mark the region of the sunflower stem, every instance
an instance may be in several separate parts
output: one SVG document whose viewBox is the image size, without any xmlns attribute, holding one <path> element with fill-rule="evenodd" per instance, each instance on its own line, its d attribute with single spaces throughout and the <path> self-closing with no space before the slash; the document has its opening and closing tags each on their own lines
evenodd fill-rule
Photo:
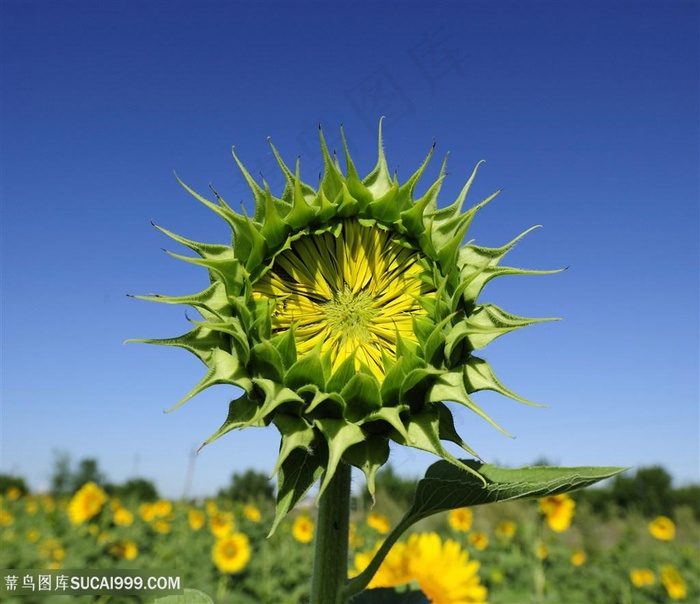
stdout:
<svg viewBox="0 0 700 604">
<path fill-rule="evenodd" d="M 348 465 L 341 463 L 320 500 L 317 524 L 310 604 L 344 604 L 348 601 L 344 593 L 347 575 L 351 471 Z"/>
</svg>

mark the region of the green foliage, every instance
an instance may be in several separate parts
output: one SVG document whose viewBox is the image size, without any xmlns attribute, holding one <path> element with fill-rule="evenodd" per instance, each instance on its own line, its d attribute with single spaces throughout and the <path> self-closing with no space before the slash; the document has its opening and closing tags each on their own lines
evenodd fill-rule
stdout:
<svg viewBox="0 0 700 604">
<path fill-rule="evenodd" d="M 424 478 L 417 483 L 412 504 L 404 517 L 389 535 L 365 570 L 348 584 L 348 594 L 355 594 L 367 586 L 392 546 L 411 525 L 434 514 L 454 509 L 526 498 L 538 498 L 564 493 L 591 485 L 621 472 L 625 468 L 609 467 L 580 467 L 566 468 L 539 466 L 513 469 L 502 468 L 472 460 L 460 460 L 460 464 L 466 466 L 469 471 L 463 471 L 456 464 L 446 461 L 439 461 L 429 466 Z"/>
<path fill-rule="evenodd" d="M 54 452 L 54 458 L 53 469 L 51 477 L 51 492 L 56 496 L 67 494 L 72 491 L 72 477 L 70 455 L 66 452 Z"/>
<path fill-rule="evenodd" d="M 588 486 L 622 472 L 625 468 L 611 467 L 578 467 L 566 468 L 541 466 L 510 469 L 468 460 L 461 462 L 475 470 L 473 474 L 464 473 L 454 466 L 443 461 L 437 462 L 428 468 L 425 477 L 418 483 L 411 513 L 422 516 L 444 510 L 522 498 L 533 498 L 559 494 Z"/>
<path fill-rule="evenodd" d="M 671 484 L 672 479 L 669 473 L 660 466 L 641 468 L 632 476 L 618 476 L 613 483 L 611 491 L 611 497 L 615 504 L 624 510 L 637 510 L 646 516 L 651 516 L 660 514 L 672 507 L 673 501 Z"/>
<path fill-rule="evenodd" d="M 671 563 L 687 583 L 687 602 L 696 602 L 700 596 L 700 572 L 698 552 L 700 525 L 688 507 L 662 510 L 664 515 L 675 518 L 676 538 L 669 542 L 658 541 L 648 533 L 648 520 L 637 510 L 619 514 L 613 503 L 610 519 L 604 520 L 586 504 L 577 505 L 571 528 L 563 533 L 554 533 L 541 519 L 536 501 L 518 500 L 473 508 L 474 522 L 470 533 L 450 528 L 446 514 L 433 515 L 410 529 L 416 532 L 437 531 L 443 540 L 452 539 L 480 565 L 479 578 L 489 589 L 488 601 L 497 604 L 522 604 L 530 601 L 551 604 L 659 604 L 670 601 L 659 579 L 660 568 Z M 209 529 L 208 504 L 174 503 L 167 533 L 155 529 L 156 521 L 145 521 L 140 515 L 137 500 L 122 498 L 122 502 L 135 517 L 129 526 L 115 525 L 112 507 L 107 504 L 99 515 L 82 525 L 72 525 L 61 501 L 47 502 L 44 496 L 26 495 L 14 500 L 5 499 L 3 507 L 13 519 L 0 527 L 0 568 L 45 568 L 51 561 L 52 540 L 65 551 L 61 568 L 128 568 L 177 571 L 183 578 L 183 587 L 199 590 L 217 604 L 297 604 L 308 602 L 313 553 L 311 544 L 300 544 L 292 536 L 293 518 L 285 517 L 272 537 L 265 539 L 275 506 L 260 506 L 262 520 L 253 523 L 243 515 L 243 505 L 222 500 L 210 501 L 221 511 L 233 512 L 236 530 L 245 533 L 251 542 L 251 560 L 239 574 L 223 574 L 214 567 L 211 552 L 215 539 Z M 415 591 L 373 589 L 355 597 L 350 604 L 425 604 L 425 597 Z M 357 553 L 371 552 L 385 536 L 368 526 L 366 511 L 355 510 L 351 518 L 361 543 L 354 541 L 350 553 L 351 571 Z M 8 604 L 62 604 L 66 597 L 35 595 L 3 599 Z M 649 568 L 656 576 L 654 585 L 637 589 L 630 583 L 629 572 L 636 568 Z M 131 540 L 138 545 L 138 556 L 132 561 L 121 559 L 109 552 L 121 540 Z M 154 604 L 155 595 L 127 598 L 114 596 L 108 601 L 123 604 Z M 207 521 L 198 531 L 189 527 L 188 512 L 193 509 L 208 515 Z M 476 549 L 468 538 L 477 531 L 489 536 L 489 543 L 485 550 Z M 504 519 L 516 525 L 513 536 L 499 536 L 497 528 Z M 381 510 L 402 508 L 390 499 L 390 493 L 382 493 L 378 506 Z M 571 554 L 580 549 L 588 556 L 582 567 L 572 566 Z M 533 553 L 540 544 L 547 546 L 548 556 L 542 561 Z M 95 596 L 70 599 L 77 604 L 94 604 Z M 183 604 L 187 601 L 160 599 L 157 604 Z M 307 511 L 313 520 L 314 507 Z"/>
<path fill-rule="evenodd" d="M 240 502 L 244 503 L 251 502 L 261 503 L 274 501 L 274 489 L 270 480 L 265 474 L 250 469 L 242 473 L 234 473 L 231 478 L 230 486 L 219 491 L 218 497 L 224 498 L 234 502 Z"/>
<path fill-rule="evenodd" d="M 692 511 L 696 520 L 700 521 L 700 485 L 697 484 L 693 485 L 688 485 L 673 490 L 673 497 L 674 507 L 678 507 L 685 506 L 689 507 Z"/>
<path fill-rule="evenodd" d="M 405 508 L 409 506 L 413 498 L 416 483 L 416 479 L 408 478 L 403 477 L 396 473 L 391 463 L 387 463 L 377 474 L 376 481 L 376 488 L 379 500 L 389 497 L 395 502 Z M 371 497 L 368 492 L 364 492 L 363 496 L 367 505 L 371 502 Z"/>
<path fill-rule="evenodd" d="M 583 491 L 576 494 L 576 500 L 589 506 L 598 515 L 608 518 L 620 513 L 639 512 L 647 518 L 663 515 L 673 515 L 673 509 L 682 506 L 691 507 L 696 519 L 700 520 L 700 485 L 688 485 L 673 489 L 671 476 L 663 467 L 653 466 L 640 468 L 635 472 L 616 476 L 613 481 L 600 487 Z"/>
<path fill-rule="evenodd" d="M 78 490 L 81 486 L 88 482 L 93 482 L 98 485 L 104 486 L 106 482 L 106 476 L 100 471 L 98 461 L 93 458 L 84 458 L 79 461 L 77 467 L 72 468 L 70 455 L 66 452 L 55 452 L 54 465 L 51 478 L 51 492 L 55 495 L 63 495 L 73 493 Z"/>
<path fill-rule="evenodd" d="M 159 495 L 155 484 L 151 481 L 144 478 L 132 478 L 120 485 L 108 485 L 106 490 L 117 497 L 126 499 L 131 498 L 141 501 L 154 501 L 158 499 Z"/>
<path fill-rule="evenodd" d="M 4 494 L 8 489 L 13 488 L 18 488 L 22 495 L 23 495 L 29 492 L 29 489 L 26 484 L 25 480 L 21 477 L 14 476 L 6 474 L 0 474 L 0 494 Z"/>
</svg>

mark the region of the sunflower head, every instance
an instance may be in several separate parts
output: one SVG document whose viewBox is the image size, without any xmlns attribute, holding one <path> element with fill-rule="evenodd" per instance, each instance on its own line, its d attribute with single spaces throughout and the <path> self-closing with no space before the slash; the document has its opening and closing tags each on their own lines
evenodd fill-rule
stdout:
<svg viewBox="0 0 700 604">
<path fill-rule="evenodd" d="M 227 419 L 205 444 L 236 428 L 276 426 L 282 437 L 275 473 L 278 477 L 278 516 L 296 502 L 319 477 L 321 494 L 341 462 L 362 469 L 373 494 L 376 471 L 388 460 L 390 442 L 429 451 L 471 472 L 441 444 L 448 440 L 477 456 L 457 433 L 446 400 L 460 403 L 495 425 L 472 399 L 473 392 L 489 389 L 525 403 L 497 379 L 487 362 L 473 353 L 499 336 L 541 320 L 512 315 L 494 305 L 476 302 L 485 284 L 495 276 L 545 273 L 502 266 L 500 262 L 521 236 L 497 249 L 462 243 L 476 213 L 499 192 L 464 212 L 463 205 L 479 163 L 453 204 L 439 208 L 436 200 L 446 173 L 444 161 L 437 179 L 420 198 L 413 195 L 434 151 L 404 184 L 391 177 L 384 154 L 380 123 L 378 159 L 372 172 L 360 179 L 343 138 L 344 173 L 337 156 L 330 153 L 319 127 L 324 170 L 317 189 L 301 181 L 298 161 L 293 172 L 270 145 L 287 183 L 279 198 L 254 180 L 234 153 L 234 158 L 250 188 L 254 202 L 253 216 L 235 211 L 214 191 L 215 201 L 207 200 L 182 183 L 186 190 L 227 222 L 232 230 L 232 245 L 199 243 L 157 228 L 196 253 L 197 257 L 171 255 L 206 268 L 211 284 L 199 294 L 181 297 L 153 295 L 140 298 L 195 307 L 201 316 L 187 333 L 177 338 L 140 340 L 149 343 L 181 347 L 195 354 L 208 368 L 205 377 L 173 409 L 214 383 L 238 386 L 244 393 L 230 403 Z"/>
</svg>

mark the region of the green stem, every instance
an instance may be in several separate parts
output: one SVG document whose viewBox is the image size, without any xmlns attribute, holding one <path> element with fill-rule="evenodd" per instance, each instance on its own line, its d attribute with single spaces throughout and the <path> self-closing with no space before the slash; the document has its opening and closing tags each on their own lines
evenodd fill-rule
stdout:
<svg viewBox="0 0 700 604">
<path fill-rule="evenodd" d="M 420 519 L 408 513 L 387 536 L 374 556 L 364 571 L 351 580 L 346 587 L 345 592 L 348 596 L 352 596 L 363 590 L 369 583 L 392 547 L 406 530 Z"/>
<path fill-rule="evenodd" d="M 381 565 L 387 555 L 393 546 L 398 540 L 411 526 L 430 515 L 431 514 L 415 514 L 411 508 L 386 537 L 366 568 L 358 575 L 349 581 L 345 589 L 346 596 L 350 597 L 360 592 L 366 588 Z"/>
<path fill-rule="evenodd" d="M 351 470 L 348 465 L 341 463 L 320 500 L 317 524 L 310 604 L 344 604 L 347 600 L 344 594 L 344 589 L 347 578 Z"/>
</svg>

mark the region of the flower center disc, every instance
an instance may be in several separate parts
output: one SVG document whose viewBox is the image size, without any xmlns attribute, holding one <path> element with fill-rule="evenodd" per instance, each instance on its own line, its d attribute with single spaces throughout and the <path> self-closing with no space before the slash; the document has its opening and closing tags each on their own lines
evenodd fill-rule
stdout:
<svg viewBox="0 0 700 604">
<path fill-rule="evenodd" d="M 367 291 L 361 291 L 356 294 L 346 285 L 342 291 L 337 293 L 333 300 L 324 305 L 327 320 L 332 332 L 341 332 L 347 338 L 368 342 L 370 338 L 369 328 L 376 313 L 373 297 Z"/>
<path fill-rule="evenodd" d="M 290 247 L 275 256 L 271 269 L 252 286 L 256 296 L 274 299 L 277 303 L 272 316 L 273 331 L 278 335 L 294 326 L 297 352 L 301 357 L 320 345 L 321 353 L 330 353 L 333 370 L 354 353 L 357 368 L 364 364 L 380 381 L 385 375 L 384 356 L 395 360 L 398 337 L 414 341 L 412 316 L 427 314 L 417 299 L 435 290 L 421 277 L 424 271 L 419 262 L 419 254 L 396 241 L 389 232 L 379 227 L 362 226 L 357 220 L 348 219 L 342 222 L 339 232 L 305 235 L 293 241 Z"/>
</svg>

